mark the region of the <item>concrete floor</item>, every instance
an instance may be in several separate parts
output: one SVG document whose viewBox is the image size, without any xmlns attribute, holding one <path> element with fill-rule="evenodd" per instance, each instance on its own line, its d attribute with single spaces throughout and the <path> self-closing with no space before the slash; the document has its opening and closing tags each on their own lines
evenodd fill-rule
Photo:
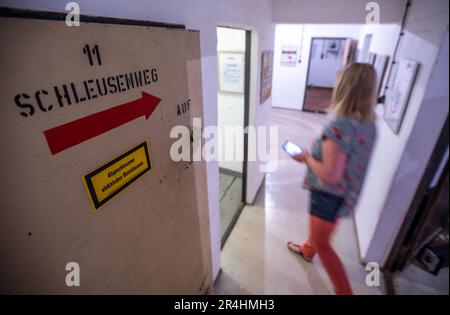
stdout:
<svg viewBox="0 0 450 315">
<path fill-rule="evenodd" d="M 278 168 L 275 172 L 267 174 L 265 182 L 254 204 L 244 208 L 223 249 L 222 256 L 222 271 L 216 282 L 215 294 L 333 294 L 331 283 L 320 261 L 316 258 L 312 264 L 304 262 L 300 257 L 288 251 L 286 244 L 289 240 L 301 242 L 308 236 L 308 215 L 307 210 L 308 192 L 301 188 L 305 167 L 293 161 L 287 154 L 280 150 L 278 158 Z M 340 222 L 333 241 L 336 250 L 346 267 L 355 294 L 380 294 L 384 288 L 383 282 L 380 288 L 369 287 L 365 285 L 366 270 L 360 265 L 353 219 L 345 219 Z M 318 135 L 326 119 L 324 115 L 279 109 L 272 109 L 272 124 L 279 126 L 279 147 L 287 138 L 302 146 L 309 147 L 314 137 Z"/>
<path fill-rule="evenodd" d="M 433 275 L 423 270 L 415 264 L 411 262 L 403 271 L 393 274 L 393 284 L 396 294 L 401 295 L 449 295 L 449 267 L 442 268 L 437 275 Z"/>
</svg>

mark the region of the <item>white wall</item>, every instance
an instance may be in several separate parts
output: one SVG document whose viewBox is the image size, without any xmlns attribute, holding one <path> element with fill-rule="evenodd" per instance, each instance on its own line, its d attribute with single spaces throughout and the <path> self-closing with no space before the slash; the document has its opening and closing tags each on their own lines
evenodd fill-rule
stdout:
<svg viewBox="0 0 450 315">
<path fill-rule="evenodd" d="M 400 24 L 385 24 L 383 25 L 364 25 L 361 30 L 360 37 L 358 43 L 358 48 L 361 54 L 364 48 L 365 38 L 366 40 L 366 35 L 372 35 L 368 49 L 367 55 L 372 52 L 381 55 L 385 55 L 390 56 L 389 67 L 386 72 L 389 72 L 390 68 L 393 54 L 395 49 L 395 45 L 397 41 L 400 31 Z M 361 62 L 367 62 L 367 57 L 366 60 L 362 60 Z M 387 79 L 387 75 L 386 75 L 384 79 Z"/>
<path fill-rule="evenodd" d="M 274 58 L 272 86 L 272 106 L 283 108 L 298 109 L 301 103 L 300 98 L 301 91 L 305 88 L 299 82 L 302 75 L 300 64 L 293 66 L 281 66 L 281 51 L 283 46 L 296 46 L 299 54 L 301 54 L 300 49 L 302 42 L 302 37 L 303 25 L 276 25 L 275 36 Z"/>
<path fill-rule="evenodd" d="M 398 160 L 401 149 L 396 150 L 394 144 L 390 141 L 395 141 L 395 137 L 382 118 L 384 111 L 383 106 L 377 106 L 377 142 L 375 148 L 369 167 L 366 179 L 355 214 L 355 220 L 357 231 L 360 251 L 363 261 L 365 259 L 369 246 L 382 210 L 383 210 L 385 199 L 389 193 L 390 187 L 390 182 L 398 166 Z M 358 49 L 363 50 L 365 36 L 372 33 L 372 40 L 368 51 L 383 55 L 387 55 L 392 57 L 395 49 L 395 45 L 400 31 L 400 25 L 396 24 L 390 25 L 367 25 L 363 27 L 358 45 Z"/>
<path fill-rule="evenodd" d="M 244 94 L 222 92 L 218 90 L 217 102 L 218 110 L 218 126 L 224 136 L 225 128 L 237 126 L 244 127 Z M 237 139 L 228 137 L 219 139 L 219 145 L 223 153 L 228 152 L 234 152 L 236 158 L 232 160 L 227 160 L 223 154 L 219 154 L 219 167 L 241 173 L 243 172 L 243 160 L 244 154 L 243 147 L 244 139 L 243 135 L 236 135 Z M 238 52 L 245 53 L 245 31 L 237 29 L 227 28 L 217 28 L 217 52 Z"/>
<path fill-rule="evenodd" d="M 417 61 L 421 64 L 399 135 L 394 134 L 382 118 L 384 108 L 378 107 L 378 137 L 359 204 L 355 213 L 356 224 L 361 255 L 365 262 L 373 261 L 384 264 L 409 207 L 420 179 L 448 112 L 448 36 L 446 43 L 446 52 L 437 59 L 438 52 L 448 25 L 448 0 L 413 1 L 406 24 L 406 33 L 400 44 L 398 57 Z M 392 55 L 396 38 L 399 31 L 398 25 L 385 25 L 383 26 L 367 26 L 361 34 L 373 33 L 370 51 L 377 53 Z"/>
<path fill-rule="evenodd" d="M 318 25 L 310 24 L 303 25 L 299 24 L 292 25 L 282 24 L 276 25 L 275 38 L 273 79 L 272 96 L 272 106 L 283 108 L 301 110 L 303 106 L 304 95 L 306 83 L 312 37 L 334 37 L 351 38 L 358 41 L 362 26 L 358 25 L 332 24 L 322 24 Z M 290 45 L 298 47 L 301 63 L 297 63 L 296 66 L 281 66 L 281 48 L 285 45 Z"/>
<path fill-rule="evenodd" d="M 368 11 L 365 10 L 367 3 L 372 1 L 364 0 L 347 0 L 343 1 L 329 0 L 273 0 L 273 23 L 287 23 L 291 24 L 298 23 L 334 23 L 361 24 L 365 23 L 366 17 Z M 373 2 L 379 3 L 380 9 L 380 23 L 395 23 L 401 20 L 403 8 L 405 4 L 405 0 L 378 0 Z"/>
<path fill-rule="evenodd" d="M 188 28 L 200 30 L 203 99 L 204 107 L 203 125 L 217 125 L 217 78 L 216 27 L 221 25 L 232 26 L 248 29 L 252 31 L 252 52 L 257 58 L 252 59 L 250 99 L 250 124 L 260 125 L 267 123 L 268 111 L 270 107 L 270 98 L 262 105 L 258 105 L 260 62 L 260 52 L 264 50 L 272 50 L 274 29 L 272 22 L 272 5 L 270 0 L 237 0 L 219 1 L 197 0 L 156 0 L 152 1 L 140 0 L 112 0 L 106 1 L 78 0 L 82 14 L 164 22 L 183 24 Z M 220 267 L 220 228 L 218 162 L 208 162 L 207 167 L 207 175 L 208 191 L 204 193 L 209 211 L 209 218 L 211 233 L 213 275 L 217 277 Z M 38 10 L 65 12 L 66 1 L 50 0 L 35 1 L 31 0 L 2 0 L 1 5 L 11 7 Z M 248 163 L 247 190 L 247 201 L 253 201 L 265 175 L 259 171 L 259 162 Z"/>
</svg>

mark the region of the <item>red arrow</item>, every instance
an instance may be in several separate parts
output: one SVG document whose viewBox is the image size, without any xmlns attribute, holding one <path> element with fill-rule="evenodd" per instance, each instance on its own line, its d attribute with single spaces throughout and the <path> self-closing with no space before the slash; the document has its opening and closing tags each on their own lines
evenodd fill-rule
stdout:
<svg viewBox="0 0 450 315">
<path fill-rule="evenodd" d="M 55 154 L 87 140 L 107 132 L 121 125 L 131 121 L 141 116 L 145 116 L 147 120 L 160 102 L 161 99 L 150 94 L 142 92 L 142 97 L 133 101 L 87 116 L 44 131 L 51 153 Z"/>
</svg>

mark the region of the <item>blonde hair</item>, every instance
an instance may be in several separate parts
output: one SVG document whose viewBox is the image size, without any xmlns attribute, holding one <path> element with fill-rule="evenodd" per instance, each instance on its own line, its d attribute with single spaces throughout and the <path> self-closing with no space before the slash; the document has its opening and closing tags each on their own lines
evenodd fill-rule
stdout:
<svg viewBox="0 0 450 315">
<path fill-rule="evenodd" d="M 373 122 L 375 119 L 374 108 L 376 100 L 376 88 L 377 78 L 375 69 L 372 65 L 364 63 L 354 63 L 347 67 L 339 74 L 336 85 L 333 91 L 331 103 L 331 114 L 337 117 L 349 117 L 353 116 L 363 122 Z"/>
</svg>

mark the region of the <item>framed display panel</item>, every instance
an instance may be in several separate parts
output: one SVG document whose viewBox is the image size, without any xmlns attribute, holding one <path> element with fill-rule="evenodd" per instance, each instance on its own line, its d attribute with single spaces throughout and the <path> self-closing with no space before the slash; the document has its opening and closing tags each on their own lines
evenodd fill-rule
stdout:
<svg viewBox="0 0 450 315">
<path fill-rule="evenodd" d="M 369 51 L 367 63 L 370 63 L 368 64 L 374 65 L 375 63 L 375 59 L 376 61 L 377 54 L 370 52 Z"/>
<path fill-rule="evenodd" d="M 382 96 L 383 92 L 382 89 L 385 76 L 388 65 L 389 60 L 389 56 L 385 55 L 377 55 L 375 59 L 374 66 L 375 69 L 377 74 L 377 80 L 378 96 Z"/>
<path fill-rule="evenodd" d="M 400 130 L 402 121 L 406 111 L 410 96 L 418 70 L 419 66 L 418 62 L 402 59 L 398 61 L 394 78 L 386 99 L 386 106 L 384 115 L 384 119 L 387 123 L 394 133 L 398 134 Z"/>
<path fill-rule="evenodd" d="M 260 104 L 264 103 L 271 95 L 272 87 L 273 62 L 273 52 L 271 51 L 264 51 L 266 52 L 262 52 L 262 56 L 261 75 L 261 79 L 260 100 Z"/>
<path fill-rule="evenodd" d="M 244 93 L 244 86 L 245 64 L 245 56 L 244 52 L 218 52 L 218 64 L 219 86 L 219 92 L 238 93 Z"/>
<path fill-rule="evenodd" d="M 296 66 L 297 61 L 298 47 L 294 46 L 282 46 L 281 57 L 281 65 L 284 66 Z"/>
</svg>

